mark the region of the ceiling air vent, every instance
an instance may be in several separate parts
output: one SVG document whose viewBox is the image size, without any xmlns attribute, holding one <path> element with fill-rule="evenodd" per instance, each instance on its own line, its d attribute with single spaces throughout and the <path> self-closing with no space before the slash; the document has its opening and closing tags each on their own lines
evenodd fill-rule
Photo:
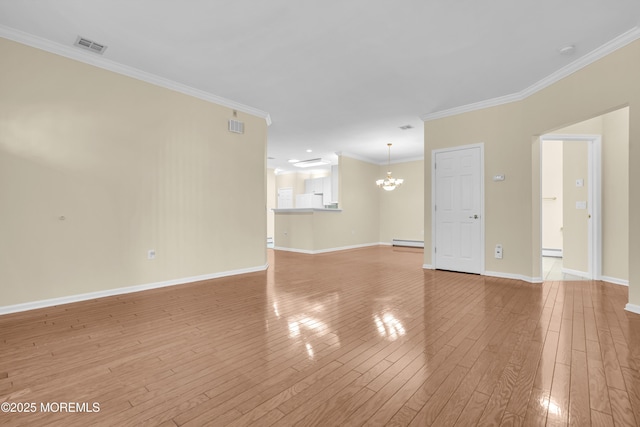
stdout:
<svg viewBox="0 0 640 427">
<path fill-rule="evenodd" d="M 309 167 L 320 166 L 330 164 L 330 162 L 321 158 L 314 158 L 316 159 L 312 159 L 300 161 L 293 163 L 293 166 L 298 167 L 304 168 Z"/>
<path fill-rule="evenodd" d="M 91 51 L 95 53 L 102 54 L 106 50 L 107 46 L 103 45 L 82 37 L 78 36 L 74 45 L 87 50 Z"/>
<path fill-rule="evenodd" d="M 231 132 L 242 134 L 244 133 L 244 123 L 240 121 L 232 119 L 231 120 L 230 118 L 228 127 L 229 126 L 228 130 Z"/>
</svg>

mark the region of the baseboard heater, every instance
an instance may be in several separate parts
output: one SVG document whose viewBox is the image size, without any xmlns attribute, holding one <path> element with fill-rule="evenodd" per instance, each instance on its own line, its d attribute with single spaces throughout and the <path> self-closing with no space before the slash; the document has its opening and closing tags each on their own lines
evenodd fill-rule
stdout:
<svg viewBox="0 0 640 427">
<path fill-rule="evenodd" d="M 409 247 L 415 247 L 424 248 L 424 241 L 411 240 L 393 239 L 392 240 L 392 246 Z"/>
</svg>

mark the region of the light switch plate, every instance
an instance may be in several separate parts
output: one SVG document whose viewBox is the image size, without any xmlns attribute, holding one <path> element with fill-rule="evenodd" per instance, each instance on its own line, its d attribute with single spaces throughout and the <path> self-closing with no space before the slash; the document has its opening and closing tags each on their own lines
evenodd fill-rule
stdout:
<svg viewBox="0 0 640 427">
<path fill-rule="evenodd" d="M 582 179 L 576 179 L 576 187 L 583 187 L 584 185 L 584 180 Z"/>
<path fill-rule="evenodd" d="M 577 201 L 576 204 L 576 209 L 583 210 L 587 208 L 587 202 L 585 201 Z"/>
</svg>

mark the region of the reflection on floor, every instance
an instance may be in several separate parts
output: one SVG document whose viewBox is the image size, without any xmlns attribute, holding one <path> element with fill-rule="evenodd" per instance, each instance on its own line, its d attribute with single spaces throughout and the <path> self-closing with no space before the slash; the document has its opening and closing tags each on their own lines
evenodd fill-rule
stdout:
<svg viewBox="0 0 640 427">
<path fill-rule="evenodd" d="M 563 260 L 562 258 L 554 257 L 544 257 L 543 255 L 542 260 L 543 279 L 546 281 L 558 281 L 585 280 L 584 277 L 577 276 L 565 273 L 562 272 Z"/>
</svg>

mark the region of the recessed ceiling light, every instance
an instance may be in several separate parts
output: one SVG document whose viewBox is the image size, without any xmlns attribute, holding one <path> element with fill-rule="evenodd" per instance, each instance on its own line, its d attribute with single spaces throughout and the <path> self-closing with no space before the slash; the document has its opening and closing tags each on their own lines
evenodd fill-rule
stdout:
<svg viewBox="0 0 640 427">
<path fill-rule="evenodd" d="M 403 130 L 406 130 L 414 128 L 412 127 L 414 126 L 408 124 L 406 125 L 400 126 L 399 128 Z"/>
<path fill-rule="evenodd" d="M 559 53 L 562 55 L 570 55 L 574 53 L 575 51 L 575 46 L 573 45 L 569 45 L 562 47 L 559 49 Z"/>
<path fill-rule="evenodd" d="M 310 149 L 307 149 L 306 152 L 308 153 L 310 153 L 314 150 Z"/>
</svg>

